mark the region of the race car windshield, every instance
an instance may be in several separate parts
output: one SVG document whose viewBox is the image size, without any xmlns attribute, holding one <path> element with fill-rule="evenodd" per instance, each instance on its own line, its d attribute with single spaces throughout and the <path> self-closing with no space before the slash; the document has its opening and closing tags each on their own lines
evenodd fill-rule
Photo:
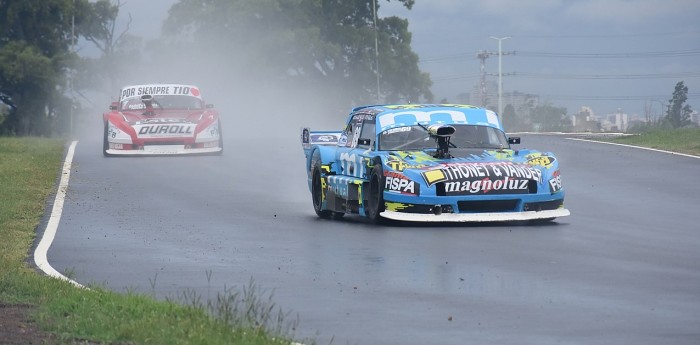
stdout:
<svg viewBox="0 0 700 345">
<path fill-rule="evenodd" d="M 163 109 L 185 109 L 189 110 L 194 109 L 201 109 L 205 107 L 202 100 L 198 98 L 184 95 L 155 95 L 152 102 L 154 110 Z M 139 97 L 127 98 L 121 102 L 121 110 L 144 110 L 146 106 Z"/>
<path fill-rule="evenodd" d="M 470 148 L 497 149 L 510 147 L 504 132 L 492 127 L 476 125 L 452 125 L 455 129 L 455 133 L 451 136 L 450 143 L 450 147 L 455 148 Z M 391 151 L 394 150 L 411 150 L 434 149 L 436 146 L 435 141 L 429 134 L 426 127 L 419 125 L 399 127 L 386 130 L 379 135 L 379 150 Z"/>
</svg>

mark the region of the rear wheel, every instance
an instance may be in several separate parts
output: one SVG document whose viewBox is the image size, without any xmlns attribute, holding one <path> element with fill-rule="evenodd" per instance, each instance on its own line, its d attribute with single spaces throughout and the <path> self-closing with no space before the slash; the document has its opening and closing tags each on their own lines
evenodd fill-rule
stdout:
<svg viewBox="0 0 700 345">
<path fill-rule="evenodd" d="M 376 163 L 373 168 L 370 176 L 369 185 L 366 214 L 371 221 L 376 224 L 382 223 L 385 219 L 380 215 L 385 209 L 385 205 L 383 197 L 383 169 L 381 163 Z"/>
<path fill-rule="evenodd" d="M 333 215 L 332 211 L 322 209 L 323 193 L 321 179 L 321 173 L 320 166 L 315 166 L 313 171 L 312 182 L 312 198 L 314 210 L 318 217 L 326 219 L 330 219 Z"/>
<path fill-rule="evenodd" d="M 312 162 L 313 162 L 312 188 L 311 188 L 314 210 L 318 217 L 325 219 L 332 219 L 337 220 L 342 218 L 345 214 L 342 212 L 338 212 L 327 210 L 322 209 L 323 195 L 323 187 L 321 181 L 322 172 L 321 169 L 320 158 L 317 152 L 315 152 Z"/>
</svg>

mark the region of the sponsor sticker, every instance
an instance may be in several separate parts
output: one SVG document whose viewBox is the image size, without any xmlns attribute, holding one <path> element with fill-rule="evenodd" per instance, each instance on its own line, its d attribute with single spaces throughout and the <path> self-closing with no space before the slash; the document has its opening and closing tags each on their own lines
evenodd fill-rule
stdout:
<svg viewBox="0 0 700 345">
<path fill-rule="evenodd" d="M 418 195 L 420 185 L 401 174 L 394 172 L 384 172 L 385 179 L 385 183 L 384 190 L 392 192 L 397 192 L 403 194 Z"/>
<path fill-rule="evenodd" d="M 485 178 L 481 180 L 471 180 L 461 181 L 445 182 L 445 195 L 459 195 L 482 194 L 524 194 L 528 192 L 529 182 L 530 180 L 505 177 L 506 178 L 493 180 L 489 178 Z"/>
<path fill-rule="evenodd" d="M 165 137 L 186 136 L 190 137 L 193 136 L 196 124 L 148 124 L 144 125 L 139 125 L 135 126 L 136 131 L 138 136 L 142 138 L 153 137 Z"/>
<path fill-rule="evenodd" d="M 423 168 L 428 165 L 422 164 L 410 164 L 398 157 L 391 155 L 387 156 L 386 164 L 392 169 L 401 172 L 407 169 L 414 169 Z"/>
<path fill-rule="evenodd" d="M 408 126 L 402 126 L 404 127 L 399 127 L 390 129 L 385 132 L 385 134 L 391 134 L 405 132 L 410 132 L 412 129 L 412 127 Z"/>
<path fill-rule="evenodd" d="M 529 165 L 536 166 L 542 166 L 548 168 L 552 167 L 556 159 L 554 157 L 541 154 L 542 153 L 534 153 L 536 154 L 531 154 L 527 156 L 526 155 L 527 162 Z"/>
<path fill-rule="evenodd" d="M 549 180 L 550 193 L 555 193 L 561 190 L 562 188 L 562 183 L 559 169 L 553 173 L 553 177 Z"/>
<path fill-rule="evenodd" d="M 523 194 L 529 192 L 529 181 L 542 181 L 542 173 L 539 169 L 526 165 L 518 165 L 507 162 L 503 163 L 463 163 L 445 164 L 436 169 L 425 171 L 421 173 L 426 183 L 430 186 L 443 182 L 446 195 L 459 195 L 482 194 Z"/>
<path fill-rule="evenodd" d="M 199 89 L 193 86 L 168 84 L 156 84 L 152 85 L 140 85 L 128 87 L 121 90 L 120 100 L 136 97 L 139 97 L 143 95 L 188 95 L 200 98 L 200 93 Z"/>
</svg>

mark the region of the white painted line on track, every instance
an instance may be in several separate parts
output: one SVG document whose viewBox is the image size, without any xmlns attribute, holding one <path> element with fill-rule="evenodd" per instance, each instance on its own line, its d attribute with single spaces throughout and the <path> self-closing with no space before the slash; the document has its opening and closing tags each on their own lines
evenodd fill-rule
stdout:
<svg viewBox="0 0 700 345">
<path fill-rule="evenodd" d="M 59 225 L 68 186 L 74 153 L 77 145 L 78 141 L 73 141 L 70 146 L 66 155 L 63 166 L 62 173 L 50 217 L 43 235 L 34 253 L 34 261 L 38 268 L 48 275 L 52 277 L 66 281 L 80 288 L 86 287 L 60 273 L 53 268 L 48 261 L 47 257 L 47 253 L 55 237 Z"/>
<path fill-rule="evenodd" d="M 640 149 L 657 152 L 669 154 L 682 156 L 692 158 L 700 159 L 700 156 L 693 155 L 664 150 L 657 149 L 639 146 L 624 144 L 608 142 L 592 140 L 577 138 L 567 138 L 565 139 L 580 141 L 596 143 L 613 145 Z"/>
</svg>

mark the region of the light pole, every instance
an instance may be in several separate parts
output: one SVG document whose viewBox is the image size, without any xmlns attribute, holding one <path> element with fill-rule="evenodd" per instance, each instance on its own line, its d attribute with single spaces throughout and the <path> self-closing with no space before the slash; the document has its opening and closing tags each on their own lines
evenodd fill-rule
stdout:
<svg viewBox="0 0 700 345">
<path fill-rule="evenodd" d="M 503 109 L 502 100 L 502 54 L 502 41 L 512 37 L 503 37 L 499 38 L 491 36 L 490 38 L 498 41 L 498 116 L 502 116 Z"/>
</svg>

